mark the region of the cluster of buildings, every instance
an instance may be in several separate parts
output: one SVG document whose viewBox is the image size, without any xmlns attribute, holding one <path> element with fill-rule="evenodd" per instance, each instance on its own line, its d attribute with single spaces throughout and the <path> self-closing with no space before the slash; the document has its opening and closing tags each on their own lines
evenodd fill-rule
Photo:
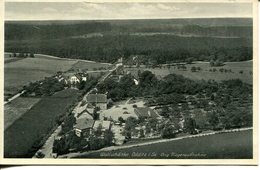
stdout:
<svg viewBox="0 0 260 170">
<path fill-rule="evenodd" d="M 141 119 L 152 118 L 160 119 L 160 115 L 153 109 L 143 106 L 143 102 L 139 102 L 130 104 L 125 104 L 113 106 L 112 108 L 107 109 L 107 105 L 109 101 L 106 94 L 89 94 L 86 99 L 88 100 L 83 104 L 79 104 L 73 111 L 76 118 L 76 123 L 74 127 L 75 134 L 79 137 L 84 137 L 88 138 L 92 133 L 100 127 L 103 134 L 107 130 L 113 131 L 114 135 L 114 144 L 120 145 L 124 143 L 125 137 L 123 133 L 124 129 L 125 123 L 120 122 L 119 119 L 123 119 L 124 121 L 129 117 L 133 117 L 137 119 Z M 94 111 L 97 106 L 99 108 L 97 112 L 99 115 L 99 119 L 94 121 Z M 141 130 L 139 127 L 137 130 Z"/>
<path fill-rule="evenodd" d="M 75 88 L 75 84 L 76 85 L 82 82 L 86 82 L 88 80 L 89 76 L 87 73 L 68 73 L 64 74 L 60 73 L 57 73 L 57 75 L 55 77 L 59 82 L 64 83 L 64 84 Z"/>
</svg>

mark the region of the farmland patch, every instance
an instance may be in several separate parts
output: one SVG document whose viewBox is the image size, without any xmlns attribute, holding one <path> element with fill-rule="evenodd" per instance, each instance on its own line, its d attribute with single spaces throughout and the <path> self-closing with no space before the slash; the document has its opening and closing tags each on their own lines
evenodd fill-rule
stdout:
<svg viewBox="0 0 260 170">
<path fill-rule="evenodd" d="M 39 58 L 26 58 L 24 59 L 6 64 L 4 70 L 5 74 L 4 79 L 5 77 L 4 85 L 5 93 L 10 95 L 14 94 L 24 86 L 31 82 L 37 81 L 43 79 L 44 77 L 48 77 L 54 74 L 59 71 L 65 71 L 71 68 L 72 65 L 76 63 L 76 61 L 62 60 L 55 59 Z"/>
<path fill-rule="evenodd" d="M 20 97 L 12 101 L 4 106 L 4 129 L 6 129 L 10 126 L 25 113 L 29 110 L 37 103 L 40 101 L 40 98 L 26 98 Z"/>
<path fill-rule="evenodd" d="M 52 96 L 43 98 L 19 119 L 8 128 L 4 133 L 5 136 L 4 141 L 4 155 L 6 158 L 11 157 L 21 157 L 19 158 L 30 157 L 34 155 L 31 149 L 39 144 L 39 140 L 46 136 L 50 131 L 56 124 L 56 120 L 57 116 L 66 114 L 67 109 L 76 102 L 77 98 L 80 93 L 80 91 L 69 89 L 58 92 Z"/>
<path fill-rule="evenodd" d="M 208 80 L 212 79 L 213 80 L 218 81 L 234 79 L 239 79 L 244 82 L 250 84 L 254 83 L 253 82 L 253 77 L 252 73 L 253 69 L 252 65 L 252 61 L 247 61 L 243 62 L 226 62 L 224 66 L 216 67 L 210 67 L 210 65 L 208 62 L 189 64 L 186 65 L 187 68 L 186 71 L 179 69 L 177 69 L 177 66 L 172 66 L 169 68 L 165 66 L 166 67 L 158 68 L 127 68 L 126 71 L 128 71 L 132 74 L 136 76 L 138 75 L 138 70 L 148 70 L 150 71 L 158 77 L 156 78 L 162 78 L 170 74 L 175 74 L 182 75 L 187 78 L 194 80 L 202 80 L 200 79 Z M 201 69 L 200 71 L 192 72 L 191 69 L 193 67 L 200 67 Z M 232 72 L 221 72 L 220 69 L 223 69 L 232 70 Z M 214 72 L 209 70 L 212 70 L 215 69 L 217 70 Z"/>
<path fill-rule="evenodd" d="M 98 70 L 102 70 L 100 69 L 104 70 L 109 68 L 110 66 L 110 64 L 103 63 L 87 62 L 81 61 L 79 61 L 73 65 L 71 69 L 77 70 L 78 69 L 82 70 L 83 71 Z"/>
<path fill-rule="evenodd" d="M 125 159 L 129 158 L 148 159 L 146 158 L 167 159 L 229 159 L 251 159 L 253 150 L 252 143 L 252 130 L 247 130 L 249 131 L 244 131 L 211 135 L 193 138 L 187 138 L 179 140 L 164 142 L 141 146 L 128 148 L 119 150 L 98 152 L 87 154 L 80 157 L 83 158 L 120 158 L 124 157 Z"/>
</svg>

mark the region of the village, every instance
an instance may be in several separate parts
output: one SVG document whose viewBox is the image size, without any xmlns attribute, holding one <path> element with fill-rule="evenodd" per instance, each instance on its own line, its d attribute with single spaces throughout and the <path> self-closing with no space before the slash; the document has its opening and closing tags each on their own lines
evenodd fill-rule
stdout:
<svg viewBox="0 0 260 170">
<path fill-rule="evenodd" d="M 62 123 L 60 128 L 53 137 L 52 142 L 48 144 L 48 152 L 44 153 L 41 148 L 35 155 L 36 158 L 49 157 L 57 157 L 71 153 L 80 152 L 86 152 L 112 146 L 118 146 L 142 142 L 164 138 L 173 138 L 179 136 L 187 136 L 210 131 L 215 130 L 223 129 L 224 125 L 219 121 L 226 116 L 220 114 L 216 118 L 216 112 L 222 113 L 218 106 L 228 98 L 235 102 L 239 99 L 230 96 L 226 94 L 219 95 L 203 89 L 200 93 L 188 94 L 179 94 L 175 93 L 168 95 L 155 97 L 131 94 L 132 90 L 140 86 L 142 74 L 145 74 L 145 78 L 154 75 L 148 71 L 143 71 L 137 75 L 133 75 L 128 70 L 129 67 L 135 68 L 137 64 L 131 66 L 122 64 L 122 59 L 119 59 L 114 68 L 93 78 L 89 73 L 80 71 L 65 73 L 58 72 L 53 78 L 59 84 L 63 84 L 62 88 L 70 88 L 76 90 L 83 90 L 85 94 L 76 105 Z M 29 96 L 36 95 L 34 87 L 34 92 L 25 89 Z M 117 97 L 122 95 L 124 88 L 129 94 L 125 94 L 120 98 Z M 120 90 L 113 95 L 113 90 Z M 42 86 L 44 82 L 37 83 Z M 180 65 L 185 67 L 186 63 Z M 91 81 L 92 85 L 88 85 Z M 122 84 L 118 86 L 116 83 Z"/>
</svg>

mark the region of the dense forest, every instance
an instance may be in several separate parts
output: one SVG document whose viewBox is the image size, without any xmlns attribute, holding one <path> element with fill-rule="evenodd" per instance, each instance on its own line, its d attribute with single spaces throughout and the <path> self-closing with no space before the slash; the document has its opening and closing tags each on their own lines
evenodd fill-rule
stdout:
<svg viewBox="0 0 260 170">
<path fill-rule="evenodd" d="M 58 22 L 5 22 L 5 52 L 41 53 L 61 57 L 76 58 L 107 62 L 114 62 L 120 57 L 128 58 L 133 55 L 144 55 L 158 64 L 183 61 L 191 57 L 195 60 L 209 61 L 212 58 L 224 61 L 242 61 L 252 59 L 252 19 L 241 19 L 240 22 L 236 19 L 214 19 L 211 21 L 208 19 L 184 19 L 180 20 L 175 19 L 171 20 L 133 20 L 111 21 L 98 21 Z"/>
</svg>

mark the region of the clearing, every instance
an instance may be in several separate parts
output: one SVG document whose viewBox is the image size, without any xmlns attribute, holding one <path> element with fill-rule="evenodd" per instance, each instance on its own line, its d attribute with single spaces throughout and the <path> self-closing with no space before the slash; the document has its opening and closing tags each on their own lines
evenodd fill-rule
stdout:
<svg viewBox="0 0 260 170">
<path fill-rule="evenodd" d="M 138 70 L 148 70 L 155 74 L 157 78 L 161 78 L 166 76 L 169 74 L 175 74 L 182 75 L 187 78 L 194 80 L 200 80 L 202 79 L 207 80 L 211 79 L 217 81 L 227 80 L 234 79 L 239 79 L 244 82 L 250 84 L 254 83 L 253 82 L 253 75 L 251 74 L 253 71 L 253 62 L 251 61 L 245 61 L 241 62 L 226 62 L 224 66 L 214 67 L 210 67 L 210 64 L 207 62 L 194 62 L 194 64 L 188 64 L 186 65 L 187 69 L 186 71 L 179 69 L 178 70 L 176 66 L 172 66 L 169 68 L 165 67 L 159 68 L 124 68 L 132 74 L 136 76 L 138 74 Z M 192 72 L 191 69 L 193 67 L 200 67 L 201 71 Z M 229 70 L 231 69 L 232 70 L 231 74 L 230 72 L 221 72 L 219 71 L 221 68 Z M 208 71 L 211 69 L 216 69 L 215 73 Z M 240 71 L 244 71 L 241 74 Z"/>
</svg>

